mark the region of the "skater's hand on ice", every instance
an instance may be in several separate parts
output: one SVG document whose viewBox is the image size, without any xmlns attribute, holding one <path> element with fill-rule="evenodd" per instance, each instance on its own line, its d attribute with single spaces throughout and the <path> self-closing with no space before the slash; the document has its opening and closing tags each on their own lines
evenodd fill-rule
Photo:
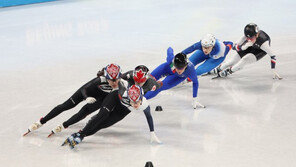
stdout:
<svg viewBox="0 0 296 167">
<path fill-rule="evenodd" d="M 87 97 L 86 100 L 87 103 L 91 104 L 96 102 L 96 99 L 92 97 Z"/>
<path fill-rule="evenodd" d="M 273 79 L 276 79 L 281 80 L 282 78 L 276 71 L 275 69 L 272 69 L 273 77 Z"/>
<path fill-rule="evenodd" d="M 154 131 L 150 132 L 150 142 L 153 143 L 162 144 L 162 143 L 156 135 Z"/>
<path fill-rule="evenodd" d="M 198 107 L 203 108 L 205 108 L 205 106 L 198 102 L 197 98 L 195 98 L 197 97 L 193 98 L 193 102 L 192 103 L 194 109 L 197 109 Z"/>
</svg>

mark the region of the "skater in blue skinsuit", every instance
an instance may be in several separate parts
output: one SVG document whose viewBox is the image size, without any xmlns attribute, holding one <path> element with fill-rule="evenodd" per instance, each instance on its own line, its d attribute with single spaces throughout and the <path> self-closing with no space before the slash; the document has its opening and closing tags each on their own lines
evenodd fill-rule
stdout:
<svg viewBox="0 0 296 167">
<path fill-rule="evenodd" d="M 161 88 L 154 91 L 150 91 L 148 92 L 144 95 L 147 100 L 152 98 L 154 97 L 160 92 L 174 87 L 186 79 L 187 77 L 191 79 L 193 83 L 193 106 L 194 108 L 201 107 L 205 107 L 197 101 L 198 83 L 198 81 L 196 72 L 192 63 L 188 61 L 186 55 L 182 53 L 179 53 L 174 56 L 173 50 L 170 46 L 167 50 L 167 61 L 164 63 L 160 65 L 155 69 L 153 71 L 151 74 L 158 81 L 161 77 L 166 76 L 166 78 L 162 81 L 163 85 Z"/>
<path fill-rule="evenodd" d="M 183 51 L 181 52 L 187 55 L 193 52 L 194 52 L 189 58 L 189 60 L 193 63 L 194 67 L 202 62 L 204 62 L 196 68 L 196 72 L 198 76 L 209 72 L 214 69 L 222 63 L 226 57 L 229 51 L 232 47 L 233 43 L 229 41 L 220 42 L 219 40 L 215 38 L 215 36 L 211 34 L 207 34 L 202 40 L 194 44 Z"/>
</svg>

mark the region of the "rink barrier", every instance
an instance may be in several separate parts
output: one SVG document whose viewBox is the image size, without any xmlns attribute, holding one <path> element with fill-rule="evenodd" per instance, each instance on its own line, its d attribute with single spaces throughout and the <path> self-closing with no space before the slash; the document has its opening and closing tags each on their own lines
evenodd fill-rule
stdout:
<svg viewBox="0 0 296 167">
<path fill-rule="evenodd" d="M 38 3 L 48 2 L 53 1 L 58 1 L 56 0 L 0 0 L 0 7 L 9 7 L 13 6 L 24 5 Z"/>
</svg>

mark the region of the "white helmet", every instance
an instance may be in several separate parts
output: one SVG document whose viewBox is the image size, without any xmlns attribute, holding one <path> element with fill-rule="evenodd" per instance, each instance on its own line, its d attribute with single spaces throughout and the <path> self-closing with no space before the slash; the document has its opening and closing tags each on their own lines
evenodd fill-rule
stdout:
<svg viewBox="0 0 296 167">
<path fill-rule="evenodd" d="M 208 47 L 216 45 L 215 44 L 216 40 L 215 36 L 211 34 L 208 34 L 204 36 L 201 41 L 201 45 L 204 47 Z"/>
</svg>

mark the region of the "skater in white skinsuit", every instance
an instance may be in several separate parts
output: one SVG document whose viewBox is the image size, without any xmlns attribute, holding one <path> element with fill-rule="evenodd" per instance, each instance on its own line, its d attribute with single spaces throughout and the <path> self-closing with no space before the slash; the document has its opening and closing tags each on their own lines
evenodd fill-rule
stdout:
<svg viewBox="0 0 296 167">
<path fill-rule="evenodd" d="M 270 42 L 271 42 L 270 38 L 264 31 L 260 30 L 259 29 L 257 25 L 253 23 L 249 23 L 251 24 L 246 25 L 244 29 L 244 32 L 245 36 L 244 36 L 235 44 L 234 44 L 233 48 L 238 53 L 234 55 L 230 61 L 224 63 L 219 67 L 214 70 L 214 71 L 218 73 L 218 76 L 223 77 L 225 77 L 241 69 L 246 65 L 251 64 L 259 60 L 267 54 L 270 56 L 271 60 L 271 68 L 275 79 L 282 79 L 279 75 L 275 70 L 276 61 L 276 57 L 272 51 L 270 47 Z"/>
</svg>

